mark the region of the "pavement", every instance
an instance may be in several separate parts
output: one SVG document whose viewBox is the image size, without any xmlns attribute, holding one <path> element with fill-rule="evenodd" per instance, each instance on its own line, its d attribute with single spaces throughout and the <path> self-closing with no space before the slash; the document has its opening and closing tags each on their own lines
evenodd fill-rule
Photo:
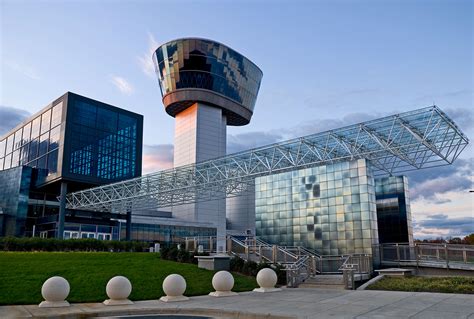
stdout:
<svg viewBox="0 0 474 319">
<path fill-rule="evenodd" d="M 204 316 L 209 316 L 215 318 L 232 318 L 249 319 L 272 318 L 276 319 L 299 318 L 422 318 L 430 319 L 443 318 L 453 319 L 460 318 L 474 319 L 474 295 L 449 294 L 437 293 L 381 291 L 367 290 L 355 291 L 312 288 L 286 288 L 279 292 L 266 293 L 244 292 L 234 296 L 217 298 L 209 296 L 202 296 L 192 297 L 187 301 L 167 303 L 158 300 L 138 301 L 132 305 L 120 306 L 106 306 L 101 303 L 72 304 L 69 308 L 40 308 L 36 305 L 12 306 L 0 306 L 0 318 L 48 318 L 52 317 L 71 318 L 101 317 L 125 315 L 166 314 Z"/>
</svg>

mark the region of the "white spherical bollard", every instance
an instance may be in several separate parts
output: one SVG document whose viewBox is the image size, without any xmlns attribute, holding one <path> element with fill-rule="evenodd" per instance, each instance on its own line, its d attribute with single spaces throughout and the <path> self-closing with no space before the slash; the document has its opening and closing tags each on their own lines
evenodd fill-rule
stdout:
<svg viewBox="0 0 474 319">
<path fill-rule="evenodd" d="M 269 268 L 262 268 L 258 273 L 256 278 L 258 285 L 259 283 L 260 288 L 253 289 L 255 290 L 253 291 L 262 292 L 268 292 L 281 291 L 281 289 L 279 288 L 275 288 L 275 286 L 277 282 L 277 277 L 276 273 L 273 269 Z"/>
<path fill-rule="evenodd" d="M 119 305 L 134 304 L 128 298 L 132 290 L 132 286 L 130 282 L 127 277 L 121 276 L 115 276 L 109 280 L 106 286 L 106 291 L 107 295 L 110 299 L 104 301 L 103 303 L 106 305 Z"/>
<path fill-rule="evenodd" d="M 190 299 L 183 295 L 186 289 L 186 281 L 181 275 L 177 274 L 172 274 L 167 276 L 163 282 L 163 290 L 166 295 L 160 298 L 161 301 L 167 302 L 182 301 Z"/>
<path fill-rule="evenodd" d="M 232 274 L 227 271 L 222 270 L 218 272 L 213 276 L 212 283 L 213 286 L 216 291 L 215 292 L 211 292 L 209 295 L 216 297 L 220 297 L 237 295 L 237 293 L 231 291 L 234 285 L 234 279 L 232 275 Z"/>
<path fill-rule="evenodd" d="M 48 279 L 43 283 L 41 291 L 42 295 L 45 300 L 39 304 L 39 307 L 66 307 L 70 304 L 65 300 L 70 292 L 70 286 L 67 280 L 59 276 L 55 276 Z"/>
</svg>

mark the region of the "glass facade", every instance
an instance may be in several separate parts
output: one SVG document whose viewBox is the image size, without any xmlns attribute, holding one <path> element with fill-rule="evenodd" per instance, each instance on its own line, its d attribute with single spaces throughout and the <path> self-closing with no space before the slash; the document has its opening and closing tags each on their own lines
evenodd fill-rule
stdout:
<svg viewBox="0 0 474 319">
<path fill-rule="evenodd" d="M 24 236 L 25 232 L 25 224 L 27 216 L 29 193 L 32 177 L 32 168 L 20 166 L 6 171 L 0 172 L 0 185 L 2 185 L 0 192 L 0 236 Z"/>
<path fill-rule="evenodd" d="M 136 223 L 132 223 L 132 230 L 131 239 L 139 241 L 160 242 L 180 242 L 183 238 L 187 237 L 210 236 L 216 236 L 216 229 L 208 227 L 196 227 L 188 226 L 168 225 L 152 224 Z M 125 238 L 125 228 L 122 224 L 122 238 Z"/>
<path fill-rule="evenodd" d="M 55 237 L 58 226 L 59 202 L 60 182 L 66 182 L 69 191 L 140 176 L 141 172 L 142 140 L 143 116 L 127 111 L 72 93 L 68 92 L 20 125 L 0 138 L 0 183 L 6 187 L 0 189 L 0 235 Z M 97 220 L 81 221 L 81 225 L 91 224 L 96 228 Z M 82 235 L 73 229 L 69 229 L 69 236 Z M 96 231 L 106 237 L 107 232 Z M 71 216 L 66 216 L 66 221 L 71 220 Z M 117 227 L 117 239 L 119 231 Z"/>
<path fill-rule="evenodd" d="M 186 88 L 196 88 L 209 90 L 223 95 L 253 111 L 263 74 L 261 70 L 249 60 L 237 52 L 222 44 L 213 41 L 202 39 L 181 39 L 166 43 L 158 48 L 153 56 L 161 90 L 163 96 L 175 90 Z"/>
<path fill-rule="evenodd" d="M 256 235 L 270 243 L 286 246 L 305 246 L 326 255 L 337 255 L 351 253 L 372 253 L 372 246 L 378 243 L 376 204 L 374 179 L 365 159 L 337 163 L 256 178 L 255 182 L 256 206 Z"/>
<path fill-rule="evenodd" d="M 138 158 L 137 147 L 141 147 L 141 142 L 138 135 L 138 118 L 101 106 L 88 100 L 79 99 L 75 98 L 70 104 L 72 112 L 67 128 L 72 131 L 68 139 L 70 146 L 68 154 L 69 163 L 66 163 L 68 168 L 68 174 L 90 177 L 101 180 L 115 181 L 135 177 L 140 175 L 137 171 L 137 156 Z"/>
<path fill-rule="evenodd" d="M 394 176 L 375 179 L 376 198 L 377 210 L 377 219 L 379 234 L 379 243 L 413 243 L 413 235 L 410 202 L 408 191 L 408 179 L 404 176 Z"/>
<path fill-rule="evenodd" d="M 39 114 L 3 138 L 0 142 L 0 170 L 4 170 L 23 165 L 44 169 L 48 169 L 48 175 L 56 175 L 58 172 L 58 154 L 63 108 L 63 102 L 60 102 L 46 109 Z"/>
</svg>

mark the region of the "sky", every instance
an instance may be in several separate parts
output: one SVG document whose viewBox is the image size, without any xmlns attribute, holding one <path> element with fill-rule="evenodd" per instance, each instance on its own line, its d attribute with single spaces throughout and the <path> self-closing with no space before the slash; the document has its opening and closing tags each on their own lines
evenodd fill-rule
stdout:
<svg viewBox="0 0 474 319">
<path fill-rule="evenodd" d="M 457 0 L 343 1 L 118 1 L 12 1 L 0 0 L 0 135 L 66 92 L 70 91 L 144 115 L 144 173 L 172 167 L 174 119 L 165 113 L 151 57 L 152 53 L 160 44 L 176 38 L 197 36 L 224 43 L 246 56 L 260 67 L 264 74 L 252 121 L 245 127 L 228 127 L 228 153 L 330 129 L 382 116 L 436 104 L 457 122 L 468 138 L 474 136 L 473 65 L 473 2 Z M 474 150 L 470 145 L 453 165 L 408 174 L 416 239 L 442 236 L 460 236 L 474 232 L 474 193 L 468 194 L 473 182 Z"/>
</svg>

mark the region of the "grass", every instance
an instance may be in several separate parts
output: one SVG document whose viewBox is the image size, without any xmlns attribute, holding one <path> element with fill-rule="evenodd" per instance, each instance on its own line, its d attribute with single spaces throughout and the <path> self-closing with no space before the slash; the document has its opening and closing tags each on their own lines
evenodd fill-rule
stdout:
<svg viewBox="0 0 474 319">
<path fill-rule="evenodd" d="M 132 284 L 131 300 L 142 300 L 157 299 L 164 295 L 162 288 L 162 282 L 167 275 L 174 273 L 182 275 L 188 281 L 185 295 L 190 296 L 207 294 L 213 290 L 211 282 L 214 272 L 198 268 L 197 265 L 179 263 L 160 259 L 157 254 L 149 253 L 107 253 L 59 252 L 55 253 L 43 252 L 0 252 L 0 304 L 37 304 L 42 301 L 41 288 L 44 281 L 50 277 L 57 275 L 66 278 L 69 282 L 71 290 L 67 301 L 72 302 L 101 302 L 107 299 L 105 288 L 109 279 L 117 275 L 127 276 Z M 255 278 L 234 274 L 235 283 L 233 291 L 247 291 L 257 287 Z"/>
<path fill-rule="evenodd" d="M 367 289 L 374 290 L 406 291 L 415 292 L 429 292 L 452 293 L 474 294 L 474 277 L 411 277 L 399 278 L 385 277 L 367 288 Z"/>
</svg>

